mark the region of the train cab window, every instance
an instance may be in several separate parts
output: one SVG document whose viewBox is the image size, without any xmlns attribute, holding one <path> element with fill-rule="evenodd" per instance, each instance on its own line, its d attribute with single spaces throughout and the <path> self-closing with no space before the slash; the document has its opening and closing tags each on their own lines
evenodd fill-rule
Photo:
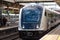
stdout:
<svg viewBox="0 0 60 40">
<path fill-rule="evenodd" d="M 47 16 L 46 10 L 45 12 L 45 16 Z"/>
<path fill-rule="evenodd" d="M 51 23 L 53 23 L 53 20 L 51 20 Z"/>
<path fill-rule="evenodd" d="M 25 25 L 24 26 L 24 29 L 35 29 L 37 25 L 37 23 L 38 25 L 41 20 L 42 14 L 43 9 L 41 8 L 36 8 L 38 7 L 32 8 L 33 7 L 29 8 L 24 8 L 22 11 L 22 20 L 21 18 L 22 23 L 21 21 L 22 25 L 21 26 Z"/>
</svg>

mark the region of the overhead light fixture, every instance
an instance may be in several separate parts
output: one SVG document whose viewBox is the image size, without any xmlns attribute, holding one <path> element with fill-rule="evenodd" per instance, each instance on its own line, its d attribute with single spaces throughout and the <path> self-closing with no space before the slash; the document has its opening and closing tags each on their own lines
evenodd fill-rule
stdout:
<svg viewBox="0 0 60 40">
<path fill-rule="evenodd" d="M 7 8 L 19 10 L 19 8 L 9 7 Z M 4 9 L 8 7 L 7 6 L 3 6 Z"/>
<path fill-rule="evenodd" d="M 10 9 L 14 9 L 19 10 L 19 8 L 9 7 Z"/>
<path fill-rule="evenodd" d="M 7 8 L 7 6 L 3 6 L 3 8 Z"/>
<path fill-rule="evenodd" d="M 14 3 L 16 1 L 12 0 L 3 0 L 5 1 Z"/>
</svg>

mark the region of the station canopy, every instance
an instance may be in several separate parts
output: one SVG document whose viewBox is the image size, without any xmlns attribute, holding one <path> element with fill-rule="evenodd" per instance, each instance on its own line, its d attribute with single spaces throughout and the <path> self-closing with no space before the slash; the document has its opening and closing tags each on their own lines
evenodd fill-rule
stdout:
<svg viewBox="0 0 60 40">
<path fill-rule="evenodd" d="M 53 0 L 59 5 L 60 5 L 60 0 Z"/>
<path fill-rule="evenodd" d="M 60 0 L 5 0 L 3 1 L 14 2 L 12 3 L 17 2 L 39 2 L 44 1 L 42 2 L 49 1 L 55 1 L 59 6 L 60 4 Z"/>
<path fill-rule="evenodd" d="M 14 2 L 37 2 L 44 1 L 42 2 L 49 1 L 54 1 L 52 0 L 5 0 L 3 1 Z"/>
<path fill-rule="evenodd" d="M 48 1 L 54 1 L 52 0 L 16 0 L 16 2 L 23 2 L 21 1 L 26 2 L 27 1 L 28 2 L 32 1 L 30 2 L 36 2 L 45 1 L 43 2 Z"/>
</svg>

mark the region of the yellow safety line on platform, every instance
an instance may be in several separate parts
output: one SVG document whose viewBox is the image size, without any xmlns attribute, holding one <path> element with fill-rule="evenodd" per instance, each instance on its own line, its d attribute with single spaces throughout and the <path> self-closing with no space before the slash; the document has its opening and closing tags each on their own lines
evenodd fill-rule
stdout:
<svg viewBox="0 0 60 40">
<path fill-rule="evenodd" d="M 60 36 L 59 36 L 57 40 L 60 40 Z"/>
</svg>

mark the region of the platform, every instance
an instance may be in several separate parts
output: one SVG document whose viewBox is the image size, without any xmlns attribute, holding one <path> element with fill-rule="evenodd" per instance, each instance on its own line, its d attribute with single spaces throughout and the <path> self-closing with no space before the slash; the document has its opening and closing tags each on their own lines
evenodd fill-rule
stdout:
<svg viewBox="0 0 60 40">
<path fill-rule="evenodd" d="M 39 40 L 60 40 L 60 25 L 54 29 L 44 36 Z"/>
<path fill-rule="evenodd" d="M 12 25 L 14 26 L 2 27 L 1 26 L 0 31 L 9 29 L 18 27 L 18 25 Z"/>
</svg>

